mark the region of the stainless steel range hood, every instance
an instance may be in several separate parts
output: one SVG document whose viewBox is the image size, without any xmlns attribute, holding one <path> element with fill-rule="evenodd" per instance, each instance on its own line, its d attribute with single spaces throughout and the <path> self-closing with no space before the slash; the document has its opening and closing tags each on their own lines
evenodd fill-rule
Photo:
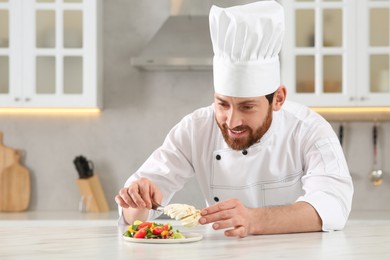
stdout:
<svg viewBox="0 0 390 260">
<path fill-rule="evenodd" d="M 147 70 L 199 70 L 212 68 L 212 48 L 208 25 L 208 16 L 188 16 L 181 15 L 177 16 L 170 16 L 138 57 L 134 57 L 131 61 L 133 65 L 139 68 Z"/>
<path fill-rule="evenodd" d="M 171 12 L 168 18 L 146 46 L 140 55 L 131 59 L 132 65 L 143 70 L 211 70 L 213 53 L 212 49 L 212 45 L 210 37 L 208 15 L 210 9 L 213 4 L 220 6 L 229 6 L 251 2 L 250 0 L 246 1 L 242 0 L 222 0 L 218 1 L 196 0 L 171 0 Z"/>
</svg>

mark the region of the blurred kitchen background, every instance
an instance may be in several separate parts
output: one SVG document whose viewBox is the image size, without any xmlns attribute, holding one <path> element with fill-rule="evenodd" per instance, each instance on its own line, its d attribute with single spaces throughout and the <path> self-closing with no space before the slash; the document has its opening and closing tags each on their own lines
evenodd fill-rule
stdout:
<svg viewBox="0 0 390 260">
<path fill-rule="evenodd" d="M 3 133 L 3 145 L 23 150 L 22 164 L 29 169 L 31 180 L 31 198 L 28 211 L 75 211 L 79 208 L 80 192 L 76 182 L 78 175 L 73 162 L 76 156 L 83 155 L 94 163 L 94 172 L 99 178 L 111 211 L 116 209 L 115 196 L 126 180 L 163 141 L 169 130 L 184 116 L 199 107 L 210 105 L 213 100 L 211 57 L 204 56 L 197 48 L 201 45 L 206 54 L 211 52 L 211 42 L 204 41 L 198 34 L 208 35 L 207 14 L 211 4 L 226 6 L 252 1 L 200 1 L 158 0 L 105 0 L 101 7 L 102 14 L 96 23 L 102 22 L 102 44 L 97 51 L 102 51 L 102 73 L 92 76 L 98 80 L 102 75 L 102 110 L 98 113 L 34 113 L 0 112 L 0 129 Z M 390 1 L 316 0 L 300 1 L 281 1 L 286 7 L 286 43 L 282 53 L 283 80 L 288 89 L 288 97 L 311 106 L 344 107 L 381 107 L 383 111 L 379 110 L 370 113 L 366 111 L 339 114 L 326 111 L 337 134 L 343 125 L 343 147 L 354 182 L 355 190 L 353 210 L 390 210 L 390 117 L 387 112 L 390 105 L 389 70 L 389 19 Z M 7 85 L 9 81 L 6 50 L 11 32 L 8 28 L 8 15 L 5 10 L 20 1 L 10 0 L 0 0 L 0 94 L 10 94 Z M 165 43 L 158 41 L 147 45 L 171 15 L 202 15 L 200 20 L 194 19 L 172 22 L 176 32 L 180 31 L 181 25 L 198 23 L 206 29 L 199 32 L 191 27 L 183 38 L 166 36 Z M 75 51 L 64 58 L 64 87 L 68 86 L 66 93 L 76 94 L 81 92 L 81 72 L 84 65 Z M 37 60 L 36 80 L 49 88 L 38 90 L 44 93 L 55 92 L 53 73 L 55 61 L 48 53 L 42 52 Z M 174 201 L 204 207 L 204 202 L 194 179 L 174 197 Z M 368 177 L 373 167 L 373 140 L 372 133 L 374 124 L 378 127 L 378 165 L 383 171 L 383 184 L 374 186 Z M 55 33 L 37 37 L 37 48 L 55 48 Z M 174 50 L 180 53 L 188 51 L 188 59 L 170 60 L 162 56 L 155 60 L 153 56 L 160 52 L 170 53 Z M 50 13 L 37 15 L 37 33 L 47 31 L 45 23 L 56 20 Z M 71 30 L 79 26 L 81 19 L 76 13 L 70 13 L 63 27 Z M 66 42 L 71 48 L 80 48 L 80 32 L 73 30 Z M 51 4 L 62 4 L 62 0 L 44 0 L 36 2 L 46 4 L 49 10 Z M 70 10 L 80 2 L 93 0 L 64 0 L 65 5 L 70 3 Z M 84 74 L 84 83 L 99 85 L 90 78 L 91 74 Z M 84 37 L 84 45 L 96 39 Z M 372 39 L 361 41 L 361 37 Z"/>
</svg>

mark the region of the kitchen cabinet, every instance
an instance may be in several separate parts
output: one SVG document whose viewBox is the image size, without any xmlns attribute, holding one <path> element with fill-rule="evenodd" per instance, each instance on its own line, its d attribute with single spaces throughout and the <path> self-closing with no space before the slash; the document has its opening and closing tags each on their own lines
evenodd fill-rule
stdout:
<svg viewBox="0 0 390 260">
<path fill-rule="evenodd" d="M 309 106 L 322 107 L 355 107 L 390 106 L 389 63 L 390 47 L 389 38 L 389 20 L 390 0 L 285 0 L 281 2 L 285 8 L 286 22 L 286 31 L 283 49 L 281 55 L 281 64 L 282 82 L 287 86 L 289 98 Z"/>
<path fill-rule="evenodd" d="M 102 49 L 101 42 L 101 0 L 94 1 L 84 0 L 0 0 L 0 107 L 24 108 L 26 107 L 37 108 L 95 108 L 101 106 L 101 83 L 101 53 Z"/>
</svg>

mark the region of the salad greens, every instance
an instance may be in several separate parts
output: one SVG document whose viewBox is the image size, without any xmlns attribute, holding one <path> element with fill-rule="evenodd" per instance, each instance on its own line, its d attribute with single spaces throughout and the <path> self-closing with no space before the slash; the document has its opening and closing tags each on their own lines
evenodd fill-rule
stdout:
<svg viewBox="0 0 390 260">
<path fill-rule="evenodd" d="M 144 222 L 136 220 L 133 224 L 129 226 L 127 231 L 123 233 L 123 236 L 135 238 L 152 239 L 181 239 L 186 238 L 177 230 L 173 231 L 171 224 L 162 224 L 154 222 Z"/>
</svg>

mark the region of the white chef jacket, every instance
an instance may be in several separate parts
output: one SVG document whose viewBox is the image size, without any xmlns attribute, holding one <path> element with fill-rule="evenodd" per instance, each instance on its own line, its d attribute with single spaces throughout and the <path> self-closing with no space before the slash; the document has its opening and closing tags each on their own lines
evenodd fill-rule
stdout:
<svg viewBox="0 0 390 260">
<path fill-rule="evenodd" d="M 251 208 L 266 207 L 291 204 L 298 201 L 304 201 L 310 204 L 315 208 L 322 220 L 324 231 L 342 229 L 347 221 L 351 208 L 353 192 L 353 185 L 346 161 L 339 141 L 330 124 L 319 115 L 305 106 L 286 101 L 281 110 L 273 112 L 273 119 L 269 129 L 259 142 L 242 151 L 233 150 L 226 144 L 215 120 L 214 105 L 199 109 L 183 118 L 170 132 L 163 143 L 127 181 L 125 186 L 129 186 L 131 182 L 141 177 L 145 177 L 156 183 L 163 195 L 163 205 L 168 204 L 175 192 L 183 188 L 184 184 L 193 177 L 197 178 L 201 190 L 208 205 L 231 198 L 239 199 L 244 205 Z"/>
</svg>

